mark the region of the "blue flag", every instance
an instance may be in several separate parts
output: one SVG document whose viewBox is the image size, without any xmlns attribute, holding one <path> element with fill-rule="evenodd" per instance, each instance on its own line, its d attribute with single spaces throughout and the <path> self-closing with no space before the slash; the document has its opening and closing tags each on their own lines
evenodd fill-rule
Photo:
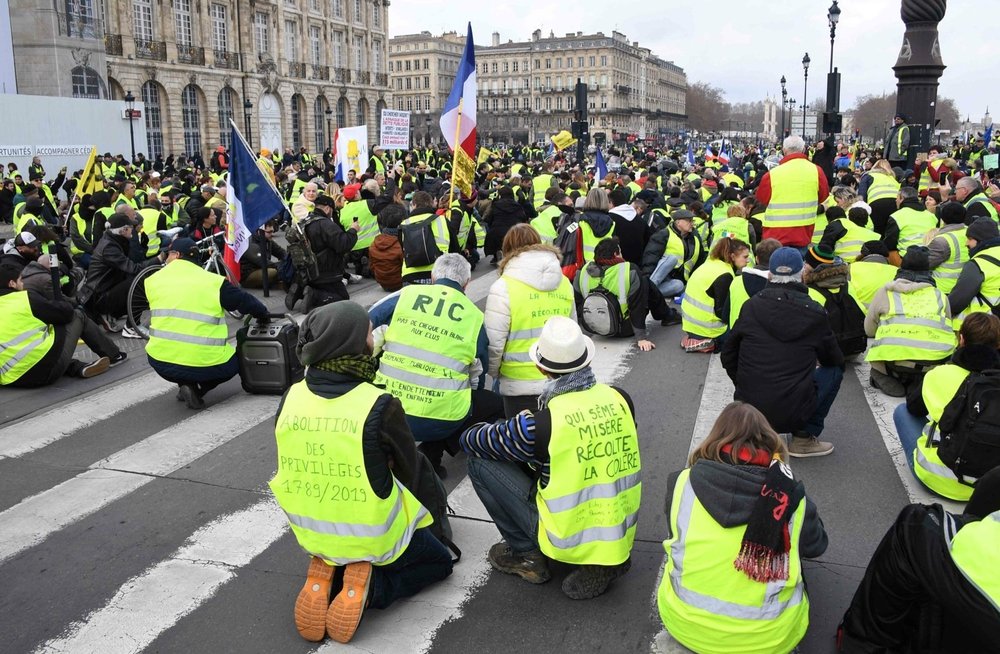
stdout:
<svg viewBox="0 0 1000 654">
<path fill-rule="evenodd" d="M 984 143 L 986 148 L 990 148 L 992 144 L 993 132 L 993 123 L 991 122 L 989 126 L 987 126 L 984 136 Z"/>
<path fill-rule="evenodd" d="M 696 165 L 695 164 L 695 157 L 693 149 L 691 142 L 690 141 L 688 145 L 687 156 L 687 163 L 692 166 Z"/>
<path fill-rule="evenodd" d="M 600 148 L 596 148 L 596 168 L 598 180 L 602 180 L 608 175 L 608 168 L 602 152 Z"/>
<path fill-rule="evenodd" d="M 251 234 L 271 219 L 285 211 L 285 204 L 270 180 L 258 166 L 252 152 L 234 125 L 232 128 L 228 184 L 229 216 L 229 227 L 227 231 L 227 243 L 238 261 L 247 248 Z"/>
</svg>

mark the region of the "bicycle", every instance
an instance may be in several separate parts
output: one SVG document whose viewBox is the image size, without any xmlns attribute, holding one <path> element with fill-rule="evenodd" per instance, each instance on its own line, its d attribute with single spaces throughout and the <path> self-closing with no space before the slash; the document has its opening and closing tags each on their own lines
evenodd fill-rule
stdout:
<svg viewBox="0 0 1000 654">
<path fill-rule="evenodd" d="M 150 312 L 144 286 L 145 281 L 148 277 L 164 267 L 162 264 L 145 268 L 138 273 L 133 280 L 128 291 L 126 320 L 130 328 L 149 340 Z M 226 265 L 220 249 L 215 240 L 217 235 L 213 235 L 204 238 L 194 243 L 205 262 L 202 266 L 205 271 L 224 276 L 229 283 L 237 287 L 241 286 Z M 225 311 L 231 317 L 239 319 L 244 315 L 238 311 Z M 158 232 L 163 236 L 169 236 L 168 232 Z M 163 240 L 167 245 L 170 238 L 164 238 Z"/>
</svg>

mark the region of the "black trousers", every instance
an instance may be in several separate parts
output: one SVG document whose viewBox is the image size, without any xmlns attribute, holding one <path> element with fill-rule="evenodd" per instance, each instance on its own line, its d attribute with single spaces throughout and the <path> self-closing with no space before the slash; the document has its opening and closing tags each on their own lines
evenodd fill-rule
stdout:
<svg viewBox="0 0 1000 654">
<path fill-rule="evenodd" d="M 56 327 L 61 333 L 62 340 L 54 344 L 52 349 L 34 366 L 18 379 L 9 385 L 14 387 L 31 388 L 45 386 L 54 383 L 63 375 L 78 377 L 87 364 L 73 358 L 79 338 L 100 357 L 112 357 L 118 354 L 119 349 L 106 335 L 101 327 L 91 320 L 81 309 L 77 309 L 71 322 L 66 325 Z"/>
<path fill-rule="evenodd" d="M 942 524 L 944 511 L 940 506 L 910 505 L 902 511 L 877 548 L 843 621 L 844 637 L 842 651 L 853 653 L 912 652 L 1000 652 L 1000 614 L 979 591 L 969 583 L 951 560 Z"/>
</svg>

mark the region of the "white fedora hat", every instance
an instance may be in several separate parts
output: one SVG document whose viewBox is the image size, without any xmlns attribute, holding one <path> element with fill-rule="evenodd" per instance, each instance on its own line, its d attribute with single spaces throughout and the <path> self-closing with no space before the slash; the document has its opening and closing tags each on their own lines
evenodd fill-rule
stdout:
<svg viewBox="0 0 1000 654">
<path fill-rule="evenodd" d="M 593 340 L 584 335 L 578 323 L 567 317 L 557 316 L 549 319 L 543 327 L 540 337 L 529 349 L 529 356 L 536 365 L 543 370 L 557 374 L 566 374 L 582 369 L 590 363 L 595 353 L 595 346 Z"/>
</svg>

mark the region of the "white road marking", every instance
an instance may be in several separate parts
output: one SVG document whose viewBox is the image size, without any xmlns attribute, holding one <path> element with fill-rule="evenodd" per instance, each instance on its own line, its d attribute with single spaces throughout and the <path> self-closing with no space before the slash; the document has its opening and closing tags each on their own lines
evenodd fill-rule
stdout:
<svg viewBox="0 0 1000 654">
<path fill-rule="evenodd" d="M 165 393 L 176 388 L 175 384 L 167 382 L 154 373 L 147 373 L 104 388 L 96 393 L 46 411 L 39 415 L 27 417 L 11 425 L 0 428 L 0 457 L 18 457 L 51 444 L 74 433 L 134 407 L 138 403 Z"/>
<path fill-rule="evenodd" d="M 724 408 L 733 401 L 734 386 L 721 364 L 721 357 L 716 354 L 711 355 L 701 398 L 701 402 L 689 448 L 688 456 L 706 439 L 712 427 Z"/>
<path fill-rule="evenodd" d="M 235 577 L 239 568 L 245 566 L 285 533 L 287 523 L 284 515 L 271 498 L 256 503 L 246 509 L 218 518 L 196 531 L 183 546 L 170 556 L 124 584 L 106 605 L 69 626 L 62 636 L 44 643 L 35 652 L 100 652 L 104 654 L 131 653 L 143 650 L 163 632 L 213 596 L 219 588 Z"/>
<path fill-rule="evenodd" d="M 153 475 L 167 475 L 213 450 L 274 415 L 279 399 L 275 397 L 237 395 L 149 437 L 91 466 L 89 470 L 52 488 L 23 500 L 0 514 L 0 522 L 5 528 L 0 534 L 0 563 L 20 552 L 41 542 L 54 532 L 80 520 L 153 480 Z"/>
</svg>

